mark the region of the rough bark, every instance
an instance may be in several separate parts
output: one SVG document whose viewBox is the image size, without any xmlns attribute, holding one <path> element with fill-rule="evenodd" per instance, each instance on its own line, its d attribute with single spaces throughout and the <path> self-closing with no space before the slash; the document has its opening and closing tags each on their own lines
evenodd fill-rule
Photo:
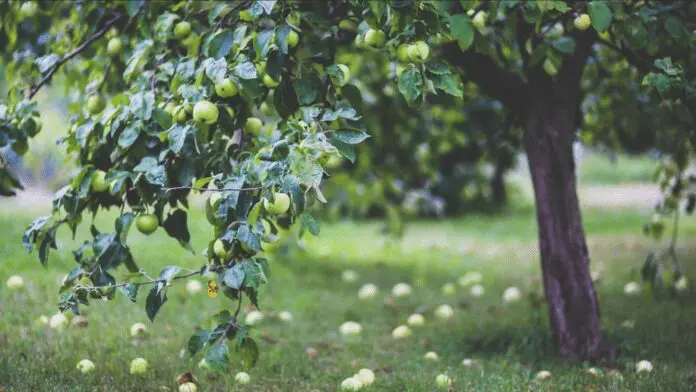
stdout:
<svg viewBox="0 0 696 392">
<path fill-rule="evenodd" d="M 543 281 L 553 335 L 559 354 L 570 359 L 598 361 L 614 354 L 605 347 L 599 328 L 599 306 L 590 274 L 590 263 L 576 189 L 575 167 L 572 146 L 575 127 L 575 107 L 559 107 L 559 103 L 545 97 L 528 106 L 526 117 L 526 129 L 524 142 L 534 189 L 539 237 L 539 246 L 543 275 Z"/>
<path fill-rule="evenodd" d="M 615 358 L 616 352 L 604 344 L 599 328 L 600 310 L 590 274 L 590 263 L 576 189 L 575 166 L 572 145 L 578 122 L 579 106 L 582 94 L 580 84 L 583 70 L 597 37 L 593 31 L 575 32 L 576 51 L 564 58 L 562 66 L 555 78 L 547 76 L 539 65 L 527 65 L 527 56 L 523 56 L 525 80 L 501 66 L 491 57 L 471 51 L 462 53 L 452 45 L 444 47 L 443 54 L 450 62 L 464 71 L 465 78 L 476 83 L 484 94 L 500 101 L 520 122 L 525 129 L 524 144 L 534 187 L 538 227 L 540 255 L 544 286 L 552 332 L 559 354 L 569 359 L 596 361 Z"/>
</svg>

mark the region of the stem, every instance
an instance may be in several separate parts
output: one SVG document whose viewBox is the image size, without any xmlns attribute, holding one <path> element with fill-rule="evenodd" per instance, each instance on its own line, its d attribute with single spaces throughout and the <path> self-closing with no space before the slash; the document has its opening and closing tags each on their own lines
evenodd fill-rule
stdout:
<svg viewBox="0 0 696 392">
<path fill-rule="evenodd" d="M 132 283 L 126 282 L 114 285 L 100 286 L 86 286 L 79 284 L 75 285 L 75 289 L 79 289 L 94 290 L 105 288 L 112 288 L 125 287 L 128 285 L 133 284 L 137 286 L 141 286 L 158 283 L 167 281 L 164 279 L 154 279 L 150 278 L 147 274 L 142 271 L 140 271 L 150 279 L 150 280 Z M 199 274 L 199 271 L 189 273 L 174 277 L 171 281 L 184 279 L 195 275 Z"/>
<path fill-rule="evenodd" d="M 241 291 L 239 294 L 238 306 L 233 317 L 233 322 L 236 323 L 236 321 L 240 312 L 241 308 L 242 302 L 243 297 Z"/>
<path fill-rule="evenodd" d="M 163 188 L 164 191 L 189 190 L 193 190 L 205 192 L 206 191 L 218 192 L 231 191 L 239 192 L 244 191 L 250 191 L 263 189 L 263 187 L 258 187 L 236 188 L 222 188 L 218 189 L 212 188 L 213 189 L 207 188 L 194 187 L 184 186 L 179 186 L 177 187 Z"/>
<path fill-rule="evenodd" d="M 50 81 L 53 76 L 61 66 L 79 54 L 95 41 L 105 35 L 107 31 L 123 17 L 123 14 L 118 14 L 106 23 L 103 28 L 80 44 L 77 48 L 60 59 L 56 63 L 37 85 L 31 88 L 28 99 L 32 99 L 44 85 Z"/>
</svg>

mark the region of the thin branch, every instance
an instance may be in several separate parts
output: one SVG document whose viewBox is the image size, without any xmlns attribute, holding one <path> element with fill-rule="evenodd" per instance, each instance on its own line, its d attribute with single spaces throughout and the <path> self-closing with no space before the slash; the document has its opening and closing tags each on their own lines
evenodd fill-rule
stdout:
<svg viewBox="0 0 696 392">
<path fill-rule="evenodd" d="M 48 83 L 53 76 L 61 66 L 79 54 L 95 41 L 105 35 L 107 31 L 123 17 L 123 14 L 119 14 L 107 22 L 102 29 L 87 39 L 75 49 L 57 61 L 55 65 L 51 69 L 38 84 L 31 89 L 28 98 L 32 99 L 45 84 Z"/>
<path fill-rule="evenodd" d="M 136 282 L 125 282 L 114 285 L 96 286 L 87 286 L 80 284 L 75 285 L 74 289 L 85 289 L 90 291 L 95 290 L 106 288 L 114 288 L 125 287 L 132 284 L 136 286 L 142 286 L 147 285 L 154 284 L 167 281 L 164 279 L 154 279 L 150 278 L 146 281 Z M 198 274 L 201 272 L 196 271 L 187 274 L 176 276 L 171 281 L 184 279 Z"/>
<path fill-rule="evenodd" d="M 205 191 L 220 192 L 231 191 L 238 192 L 247 191 L 260 190 L 264 187 L 258 187 L 236 188 L 222 188 L 218 189 L 214 188 L 188 187 L 190 186 L 179 186 L 177 187 L 163 188 L 163 190 L 169 192 L 169 191 L 184 190 L 193 190 L 205 192 Z"/>
<path fill-rule="evenodd" d="M 243 297 L 241 293 L 239 293 L 239 296 L 238 305 L 232 320 L 236 323 L 236 321 L 240 312 L 242 303 L 242 299 Z"/>
</svg>

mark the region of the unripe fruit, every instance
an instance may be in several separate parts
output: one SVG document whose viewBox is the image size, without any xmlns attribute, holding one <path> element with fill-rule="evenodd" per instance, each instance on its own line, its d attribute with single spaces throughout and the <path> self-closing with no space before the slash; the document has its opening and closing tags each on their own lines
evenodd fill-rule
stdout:
<svg viewBox="0 0 696 392">
<path fill-rule="evenodd" d="M 136 228 L 142 233 L 148 235 L 154 232 L 157 228 L 159 224 L 158 219 L 154 214 L 141 214 L 136 219 Z"/>
<path fill-rule="evenodd" d="M 179 386 L 179 392 L 197 392 L 198 390 L 196 384 L 195 384 L 192 382 L 187 382 L 180 385 Z"/>
<path fill-rule="evenodd" d="M 358 292 L 358 298 L 363 299 L 367 299 L 372 298 L 376 296 L 378 292 L 378 288 L 375 284 L 369 283 L 367 283 L 360 288 Z"/>
<path fill-rule="evenodd" d="M 409 49 L 409 45 L 405 44 L 401 44 L 397 49 L 396 54 L 397 60 L 403 63 L 408 63 L 411 61 L 410 58 L 408 51 Z"/>
<path fill-rule="evenodd" d="M 409 44 L 407 51 L 409 59 L 414 62 L 422 62 L 424 61 L 429 57 L 430 49 L 427 43 L 423 41 L 418 41 L 410 46 Z"/>
<path fill-rule="evenodd" d="M 403 339 L 411 336 L 413 334 L 412 333 L 409 327 L 404 325 L 403 325 L 396 327 L 392 332 L 392 337 L 395 339 Z"/>
<path fill-rule="evenodd" d="M 239 18 L 243 21 L 249 22 L 254 20 L 255 19 L 248 9 L 244 9 L 246 10 L 242 10 L 239 14 Z"/>
<path fill-rule="evenodd" d="M 436 308 L 435 312 L 435 316 L 439 319 L 444 320 L 448 319 L 452 317 L 454 313 L 454 309 L 449 305 L 444 304 L 446 305 L 441 305 Z"/>
<path fill-rule="evenodd" d="M 362 328 L 360 324 L 356 322 L 352 321 L 346 321 L 348 322 L 344 322 L 339 328 L 339 331 L 341 335 L 348 336 L 355 336 L 360 334 L 362 330 Z"/>
<path fill-rule="evenodd" d="M 488 15 L 487 12 L 483 11 L 478 11 L 480 12 L 477 12 L 473 19 L 473 26 L 480 30 L 484 28 L 486 24 L 488 19 Z"/>
<path fill-rule="evenodd" d="M 574 24 L 575 28 L 581 31 L 583 31 L 587 29 L 591 24 L 591 20 L 588 14 L 582 14 L 578 15 L 574 20 Z"/>
<path fill-rule="evenodd" d="M 130 374 L 135 375 L 141 374 L 145 373 L 148 369 L 148 362 L 143 358 L 137 358 L 133 360 L 132 360 L 130 364 Z"/>
<path fill-rule="evenodd" d="M 449 388 L 452 383 L 452 381 L 450 377 L 444 374 L 441 374 L 436 377 L 436 384 L 438 388 L 445 389 Z"/>
<path fill-rule="evenodd" d="M 147 328 L 145 324 L 141 323 L 135 323 L 131 326 L 130 331 L 131 338 L 132 337 L 141 337 L 147 334 Z"/>
<path fill-rule="evenodd" d="M 38 12 L 38 4 L 34 1 L 29 1 L 22 4 L 20 10 L 21 16 L 24 18 L 33 18 Z"/>
<path fill-rule="evenodd" d="M 236 96 L 238 92 L 238 88 L 234 82 L 228 78 L 226 78 L 220 83 L 215 85 L 215 91 L 218 96 L 225 98 Z"/>
<path fill-rule="evenodd" d="M 91 361 L 87 359 L 82 359 L 84 360 L 79 361 L 76 367 L 78 371 L 79 371 L 84 374 L 85 374 L 89 373 L 93 371 L 95 367 L 95 364 Z"/>
<path fill-rule="evenodd" d="M 301 15 L 298 11 L 293 11 L 285 19 L 287 23 L 293 26 L 297 27 L 300 25 L 301 21 Z"/>
<path fill-rule="evenodd" d="M 290 197 L 285 193 L 274 193 L 274 201 L 270 202 L 268 199 L 264 198 L 264 208 L 270 213 L 276 215 L 285 214 L 283 213 L 287 212 L 290 206 Z"/>
<path fill-rule="evenodd" d="M 207 100 L 203 100 L 196 103 L 193 109 L 193 118 L 198 122 L 210 125 L 215 123 L 218 119 L 219 114 L 218 109 L 214 104 Z"/>
<path fill-rule="evenodd" d="M 407 324 L 413 327 L 419 327 L 424 325 L 425 321 L 424 317 L 420 314 L 415 313 L 408 317 Z"/>
<path fill-rule="evenodd" d="M 337 66 L 341 72 L 342 74 L 342 78 L 339 78 L 332 75 L 330 77 L 333 84 L 341 87 L 346 85 L 350 81 L 351 75 L 350 70 L 346 65 L 342 64 L 337 64 Z"/>
<path fill-rule="evenodd" d="M 293 30 L 291 30 L 287 35 L 286 39 L 287 41 L 288 46 L 291 48 L 295 47 L 299 42 L 299 34 Z"/>
<path fill-rule="evenodd" d="M 240 372 L 235 375 L 235 381 L 240 384 L 248 384 L 250 381 L 250 375 L 244 372 Z"/>
<path fill-rule="evenodd" d="M 550 379 L 552 375 L 551 372 L 550 372 L 546 370 L 542 370 L 538 372 L 535 377 L 536 380 L 542 381 Z"/>
<path fill-rule="evenodd" d="M 116 56 L 121 53 L 122 47 L 122 42 L 120 38 L 116 37 L 109 40 L 107 46 L 107 54 L 112 57 Z"/>
<path fill-rule="evenodd" d="M 247 119 L 245 124 L 244 131 L 252 135 L 257 136 L 260 134 L 263 127 L 263 125 L 262 121 L 258 118 L 254 117 L 251 117 Z"/>
<path fill-rule="evenodd" d="M 357 29 L 357 24 L 352 20 L 348 19 L 344 19 L 339 22 L 339 29 L 346 31 L 355 32 Z"/>
<path fill-rule="evenodd" d="M 183 106 L 177 106 L 173 111 L 172 116 L 174 120 L 178 123 L 183 123 L 187 121 L 188 117 L 187 111 L 185 107 Z"/>
<path fill-rule="evenodd" d="M 170 102 L 165 105 L 164 109 L 170 116 L 174 117 L 174 112 L 177 106 L 174 103 Z"/>
<path fill-rule="evenodd" d="M 506 289 L 503 294 L 503 298 L 504 302 L 509 303 L 515 302 L 519 301 L 522 297 L 522 295 L 519 289 L 513 286 Z"/>
<path fill-rule="evenodd" d="M 369 29 L 365 35 L 365 42 L 372 47 L 379 48 L 383 47 L 386 41 L 386 37 L 385 32 L 381 30 Z"/>
<path fill-rule="evenodd" d="M 563 25 L 559 22 L 558 22 L 552 26 L 548 31 L 546 34 L 547 38 L 554 40 L 560 38 L 564 33 L 564 29 Z"/>
<path fill-rule="evenodd" d="M 372 384 L 374 382 L 375 378 L 374 372 L 369 369 L 365 368 L 361 369 L 360 369 L 358 373 L 353 377 L 357 379 L 362 383 L 363 386 L 368 386 Z"/>
<path fill-rule="evenodd" d="M 363 386 L 363 385 L 360 380 L 355 377 L 350 377 L 342 381 L 341 386 L 341 390 L 346 391 L 356 391 L 360 390 Z"/>
<path fill-rule="evenodd" d="M 183 21 L 176 24 L 174 30 L 175 37 L 179 39 L 183 39 L 189 36 L 192 30 L 191 24 L 187 21 Z"/>
<path fill-rule="evenodd" d="M 50 328 L 55 329 L 59 329 L 59 330 L 63 329 L 68 326 L 68 321 L 66 317 L 63 313 L 57 313 L 50 318 L 49 323 Z"/>
<path fill-rule="evenodd" d="M 279 82 L 275 81 L 270 75 L 266 74 L 265 74 L 262 79 L 265 86 L 269 88 L 274 88 L 278 86 L 279 84 Z"/>
<path fill-rule="evenodd" d="M 543 64 L 543 68 L 546 73 L 550 76 L 555 76 L 558 72 L 558 71 L 555 65 L 548 59 L 546 59 Z"/>
<path fill-rule="evenodd" d="M 24 283 L 23 278 L 17 275 L 13 275 L 15 276 L 12 276 L 8 279 L 6 284 L 8 289 L 11 290 L 17 290 L 23 287 Z"/>
<path fill-rule="evenodd" d="M 109 183 L 105 180 L 106 174 L 103 170 L 99 170 L 95 172 L 95 173 L 92 179 L 91 188 L 96 192 L 102 192 L 106 191 L 109 187 Z"/>
<path fill-rule="evenodd" d="M 213 250 L 215 255 L 220 258 L 225 258 L 227 254 L 224 243 L 219 239 L 218 239 L 214 242 L 213 246 Z"/>
<path fill-rule="evenodd" d="M 104 110 L 106 103 L 104 99 L 99 95 L 93 95 L 88 98 L 86 106 L 87 106 L 87 110 L 90 115 L 94 115 L 98 114 Z"/>
</svg>

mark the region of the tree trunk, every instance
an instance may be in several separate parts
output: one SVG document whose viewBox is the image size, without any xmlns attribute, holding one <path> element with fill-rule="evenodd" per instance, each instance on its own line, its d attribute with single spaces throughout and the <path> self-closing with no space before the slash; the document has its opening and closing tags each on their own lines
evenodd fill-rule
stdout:
<svg viewBox="0 0 696 392">
<path fill-rule="evenodd" d="M 576 182 L 572 144 L 575 130 L 575 106 L 545 94 L 530 101 L 525 114 L 525 131 L 524 142 L 533 183 L 535 195 L 540 252 L 544 286 L 552 332 L 559 354 L 570 359 L 596 361 L 615 355 L 605 347 L 599 328 L 599 307 L 590 274 L 588 253 L 576 189 Z"/>
</svg>

